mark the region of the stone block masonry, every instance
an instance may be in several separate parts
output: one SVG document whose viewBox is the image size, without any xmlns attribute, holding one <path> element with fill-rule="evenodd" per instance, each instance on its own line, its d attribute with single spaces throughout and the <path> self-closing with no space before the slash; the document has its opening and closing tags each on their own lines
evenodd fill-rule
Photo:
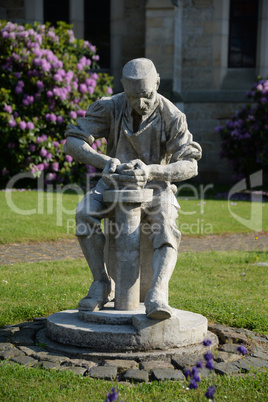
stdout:
<svg viewBox="0 0 268 402">
<path fill-rule="evenodd" d="M 37 344 L 36 335 L 46 327 L 46 318 L 29 322 L 0 328 L 0 358 L 1 364 L 22 364 L 29 369 L 36 367 L 72 372 L 76 375 L 95 378 L 103 378 L 113 381 L 145 382 L 170 380 L 175 381 L 185 381 L 183 371 L 187 368 L 192 366 L 202 357 L 199 350 L 187 355 L 162 356 L 162 358 L 153 359 L 147 356 L 133 358 L 133 354 L 125 354 L 118 359 L 115 354 L 111 360 L 97 355 L 78 358 L 70 349 L 64 353 L 49 351 L 46 345 Z M 215 371 L 218 375 L 236 375 L 240 373 L 246 373 L 253 367 L 263 370 L 268 370 L 268 337 L 261 336 L 249 330 L 233 328 L 214 324 L 209 326 L 209 330 L 218 335 L 221 344 L 213 351 Z M 244 357 L 238 355 L 237 348 L 243 343 L 248 349 L 248 354 Z M 202 379 L 208 374 L 206 369 L 201 369 Z"/>
</svg>

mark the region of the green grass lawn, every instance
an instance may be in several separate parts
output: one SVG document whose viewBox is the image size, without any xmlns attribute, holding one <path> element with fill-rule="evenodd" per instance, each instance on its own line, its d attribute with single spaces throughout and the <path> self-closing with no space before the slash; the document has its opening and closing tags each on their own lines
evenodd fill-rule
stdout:
<svg viewBox="0 0 268 402">
<path fill-rule="evenodd" d="M 50 371 L 42 369 L 27 368 L 17 365 L 11 366 L 4 363 L 0 364 L 0 373 L 1 377 L 0 388 L 0 396 L 2 401 L 79 401 L 104 402 L 107 394 L 113 386 L 118 385 L 119 395 L 119 400 L 126 402 L 154 402 L 158 401 L 173 402 L 190 402 L 207 401 L 204 395 L 208 386 L 213 382 L 211 378 L 202 380 L 197 390 L 187 390 L 187 382 L 155 382 L 147 384 L 137 384 L 117 383 L 101 380 L 94 380 L 89 378 L 78 376 L 70 372 L 54 371 Z M 217 376 L 214 382 L 216 386 L 217 392 L 215 396 L 215 401 L 250 402 L 254 400 L 260 402 L 266 402 L 268 391 L 268 373 L 257 373 L 254 377 L 249 375 L 242 378 L 236 377 L 225 377 Z"/>
<path fill-rule="evenodd" d="M 1 216 L 0 231 L 0 244 L 25 242 L 50 241 L 65 238 L 73 238 L 75 230 L 75 224 L 74 219 L 76 206 L 82 195 L 65 193 L 63 194 L 59 193 L 36 191 L 25 191 L 23 192 L 15 191 L 10 193 L 0 192 L 0 212 Z M 179 212 L 178 224 L 183 236 L 194 236 L 214 234 L 231 233 L 250 232 L 258 230 L 263 231 L 268 231 L 268 203 L 252 203 L 245 201 L 237 201 L 229 204 L 224 200 L 188 200 L 184 198 L 178 200 L 182 208 Z M 253 215 L 250 213 L 253 205 Z"/>
<path fill-rule="evenodd" d="M 268 284 L 267 267 L 253 265 L 258 262 L 268 262 L 268 252 L 246 252 L 218 252 L 184 253 L 179 254 L 178 262 L 170 283 L 170 305 L 179 309 L 188 310 L 205 315 L 209 321 L 245 328 L 267 334 L 268 322 L 267 312 L 268 304 Z M 79 300 L 86 294 L 92 279 L 90 271 L 84 259 L 76 260 L 26 263 L 7 265 L 2 265 L 0 272 L 0 326 L 17 323 L 66 309 L 76 308 Z"/>
</svg>

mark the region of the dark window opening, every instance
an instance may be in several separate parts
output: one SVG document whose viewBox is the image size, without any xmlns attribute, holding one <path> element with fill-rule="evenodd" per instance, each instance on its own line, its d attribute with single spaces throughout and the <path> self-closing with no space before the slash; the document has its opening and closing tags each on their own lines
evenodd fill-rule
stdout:
<svg viewBox="0 0 268 402">
<path fill-rule="evenodd" d="M 257 29 L 258 15 L 258 0 L 230 0 L 230 16 L 229 39 L 229 51 L 228 66 L 232 68 L 248 68 L 256 66 Z"/>
<path fill-rule="evenodd" d="M 97 47 L 97 53 L 100 57 L 99 64 L 101 68 L 110 68 L 110 0 L 94 1 L 84 0 L 84 39 L 88 41 Z"/>
<path fill-rule="evenodd" d="M 45 22 L 49 22 L 54 26 L 56 26 L 57 21 L 63 21 L 67 23 L 71 22 L 70 21 L 69 10 L 69 0 L 44 0 L 43 5 L 44 16 L 44 20 Z"/>
</svg>

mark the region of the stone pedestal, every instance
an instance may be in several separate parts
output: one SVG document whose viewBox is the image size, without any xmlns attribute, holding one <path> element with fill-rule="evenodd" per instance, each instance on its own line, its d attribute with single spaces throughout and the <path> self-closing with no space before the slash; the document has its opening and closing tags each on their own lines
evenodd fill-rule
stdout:
<svg viewBox="0 0 268 402">
<path fill-rule="evenodd" d="M 125 311 L 113 309 L 113 303 L 109 303 L 103 310 L 96 312 L 89 312 L 73 310 L 64 311 L 51 315 L 47 320 L 47 337 L 62 344 L 89 348 L 96 351 L 119 351 L 117 352 L 130 351 L 134 352 L 141 351 L 166 350 L 201 344 L 203 340 L 207 337 L 207 319 L 201 315 L 191 312 L 173 309 L 173 313 L 171 318 L 166 320 L 154 320 L 147 318 L 143 304 L 140 304 L 137 311 Z"/>
<path fill-rule="evenodd" d="M 143 202 L 151 201 L 153 196 L 153 189 L 123 190 L 109 190 L 105 191 L 103 196 L 105 202 L 114 204 L 115 208 L 115 224 L 117 229 L 116 244 L 116 274 L 115 281 L 116 285 L 115 292 L 115 310 L 134 311 L 139 309 L 140 299 L 140 222 L 141 212 L 140 207 Z"/>
</svg>

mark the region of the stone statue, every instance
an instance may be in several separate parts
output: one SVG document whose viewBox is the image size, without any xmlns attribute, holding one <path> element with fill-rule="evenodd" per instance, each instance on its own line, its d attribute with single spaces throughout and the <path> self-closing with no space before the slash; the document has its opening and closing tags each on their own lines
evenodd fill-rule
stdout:
<svg viewBox="0 0 268 402">
<path fill-rule="evenodd" d="M 152 261 L 153 275 L 152 284 L 144 300 L 147 317 L 155 319 L 169 318 L 173 312 L 168 303 L 168 284 L 177 260 L 177 254 L 181 235 L 176 225 L 177 211 L 179 206 L 175 197 L 176 187 L 172 182 L 178 182 L 189 179 L 197 175 L 197 162 L 201 157 L 201 146 L 196 143 L 188 129 L 185 115 L 168 100 L 157 93 L 160 79 L 152 60 L 143 58 L 131 60 L 123 67 L 122 84 L 125 92 L 113 96 L 100 99 L 89 106 L 85 118 L 77 118 L 77 125 L 67 125 L 65 151 L 77 161 L 91 165 L 102 170 L 102 177 L 95 188 L 89 191 L 78 205 L 76 217 L 77 228 L 76 233 L 82 250 L 92 272 L 94 280 L 87 295 L 79 302 L 79 309 L 93 311 L 101 310 L 106 303 L 114 299 L 114 283 L 107 271 L 104 261 L 104 251 L 105 237 L 101 230 L 101 220 L 107 217 L 109 213 L 102 194 L 111 187 L 153 189 L 153 200 L 141 205 L 142 219 L 150 224 L 150 240 L 153 245 L 153 256 Z M 91 146 L 95 140 L 104 137 L 107 141 L 107 155 L 97 153 Z"/>
</svg>

